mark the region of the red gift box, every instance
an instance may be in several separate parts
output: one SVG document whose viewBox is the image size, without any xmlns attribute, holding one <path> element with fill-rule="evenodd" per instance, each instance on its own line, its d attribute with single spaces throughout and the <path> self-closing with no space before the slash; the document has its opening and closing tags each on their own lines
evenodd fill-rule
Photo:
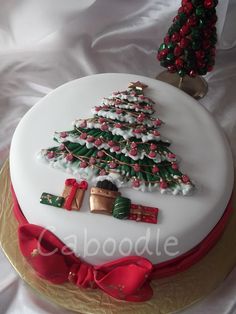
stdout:
<svg viewBox="0 0 236 314">
<path fill-rule="evenodd" d="M 135 204 L 131 204 L 130 213 L 128 218 L 129 220 L 133 220 L 141 222 L 151 223 L 156 224 L 158 220 L 157 219 L 159 209 L 157 208 L 140 205 Z"/>
</svg>

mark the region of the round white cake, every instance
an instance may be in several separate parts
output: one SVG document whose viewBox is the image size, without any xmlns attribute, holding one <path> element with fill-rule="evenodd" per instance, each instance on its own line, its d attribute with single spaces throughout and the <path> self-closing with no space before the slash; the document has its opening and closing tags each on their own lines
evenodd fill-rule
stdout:
<svg viewBox="0 0 236 314">
<path fill-rule="evenodd" d="M 50 230 L 79 256 L 87 262 L 96 265 L 125 256 L 140 255 L 147 258 L 155 264 L 172 259 L 190 250 L 206 237 L 222 216 L 232 193 L 233 181 L 233 164 L 230 150 L 223 133 L 212 117 L 200 104 L 184 93 L 169 85 L 159 81 L 141 76 L 125 74 L 100 74 L 82 78 L 68 83 L 58 88 L 44 98 L 29 111 L 20 122 L 13 137 L 10 154 L 10 171 L 12 183 L 21 209 L 29 223 L 39 225 Z M 91 213 L 89 207 L 89 197 L 90 183 L 80 211 L 68 211 L 64 209 L 41 204 L 39 200 L 42 193 L 46 192 L 56 195 L 61 195 L 65 180 L 73 175 L 48 166 L 37 159 L 38 154 L 42 148 L 55 146 L 53 135 L 55 131 L 62 131 L 71 129 L 72 123 L 76 118 L 86 118 L 92 116 L 91 109 L 100 103 L 101 99 L 117 91 L 125 90 L 130 82 L 140 81 L 149 87 L 145 89 L 145 95 L 155 101 L 155 108 L 160 119 L 166 123 L 160 127 L 161 135 L 171 140 L 171 150 L 179 157 L 181 171 L 188 174 L 195 186 L 194 192 L 189 196 L 162 194 L 158 191 L 148 192 L 143 192 L 128 188 L 120 188 L 121 195 L 131 199 L 132 203 L 155 207 L 159 207 L 158 224 L 151 224 L 127 220 L 119 220 L 110 216 Z"/>
</svg>

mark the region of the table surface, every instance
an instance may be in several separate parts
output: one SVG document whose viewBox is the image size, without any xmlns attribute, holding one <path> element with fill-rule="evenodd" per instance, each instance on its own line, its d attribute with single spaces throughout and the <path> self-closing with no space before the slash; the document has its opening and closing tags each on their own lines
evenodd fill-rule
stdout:
<svg viewBox="0 0 236 314">
<path fill-rule="evenodd" d="M 22 2 L 2 0 L 1 4 L 0 21 L 0 130 L 0 166 L 8 156 L 12 135 L 16 126 L 24 114 L 39 100 L 54 88 L 73 79 L 96 73 L 111 72 L 130 73 L 153 77 L 162 70 L 155 58 L 156 51 L 178 8 L 180 1 L 168 0 L 127 1 L 99 0 L 70 0 L 70 5 L 61 0 L 21 1 Z M 219 21 L 218 28 L 218 41 L 216 65 L 213 72 L 207 74 L 206 79 L 209 85 L 208 94 L 199 102 L 211 112 L 223 129 L 228 139 L 232 150 L 235 164 L 236 156 L 236 38 L 235 32 L 236 0 L 220 2 L 218 10 Z M 13 314 L 46 313 L 71 313 L 57 307 L 38 296 L 27 287 L 19 278 L 1 251 L 0 252 L 0 314 L 7 313 Z M 236 270 L 235 268 L 218 289 L 204 300 L 181 313 L 187 314 L 210 313 L 220 314 L 236 313 Z"/>
</svg>

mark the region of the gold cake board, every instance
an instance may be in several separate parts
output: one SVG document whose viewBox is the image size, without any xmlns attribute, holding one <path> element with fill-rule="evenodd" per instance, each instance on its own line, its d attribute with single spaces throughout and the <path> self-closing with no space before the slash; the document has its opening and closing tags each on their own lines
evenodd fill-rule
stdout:
<svg viewBox="0 0 236 314">
<path fill-rule="evenodd" d="M 199 262 L 186 271 L 173 276 L 158 280 L 152 281 L 152 286 L 154 293 L 153 298 L 149 301 L 141 303 L 134 303 L 119 301 L 110 297 L 99 290 L 95 290 L 81 289 L 69 283 L 61 285 L 53 285 L 37 277 L 21 255 L 18 247 L 17 232 L 17 224 L 12 211 L 12 199 L 10 191 L 10 186 L 9 165 L 7 160 L 0 173 L 0 243 L 3 250 L 11 263 L 22 279 L 41 295 L 60 306 L 65 308 L 82 314 L 89 313 L 103 314 L 132 313 L 140 314 L 147 313 L 153 313 L 157 314 L 172 313 L 179 311 L 189 306 L 205 297 L 221 283 L 234 267 L 236 263 L 236 211 L 234 210 L 226 229 L 220 240 L 210 252 Z M 233 203 L 235 209 L 236 201 L 236 194 L 234 189 Z"/>
</svg>

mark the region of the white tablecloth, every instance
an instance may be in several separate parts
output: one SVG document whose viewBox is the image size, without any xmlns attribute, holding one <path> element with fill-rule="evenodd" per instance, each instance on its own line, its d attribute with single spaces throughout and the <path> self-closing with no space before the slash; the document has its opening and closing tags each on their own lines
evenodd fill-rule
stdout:
<svg viewBox="0 0 236 314">
<path fill-rule="evenodd" d="M 138 74 L 153 77 L 162 70 L 156 59 L 156 51 L 180 4 L 180 1 L 170 0 L 42 0 L 1 0 L 0 23 L 0 165 L 7 158 L 12 135 L 17 124 L 23 115 L 40 99 L 54 88 L 70 80 L 95 73 L 108 72 L 118 72 Z M 236 161 L 236 32 L 236 0 L 220 0 L 218 8 L 219 19 L 218 30 L 219 37 L 215 70 L 206 76 L 209 86 L 209 91 L 206 97 L 199 102 L 210 110 L 226 133 Z M 50 313 L 69 313 L 36 296 L 18 277 L 0 250 L 0 314 L 5 313 L 13 314 Z M 236 268 L 220 287 L 207 298 L 184 312 L 185 314 L 212 313 L 219 314 L 236 313 Z"/>
</svg>

